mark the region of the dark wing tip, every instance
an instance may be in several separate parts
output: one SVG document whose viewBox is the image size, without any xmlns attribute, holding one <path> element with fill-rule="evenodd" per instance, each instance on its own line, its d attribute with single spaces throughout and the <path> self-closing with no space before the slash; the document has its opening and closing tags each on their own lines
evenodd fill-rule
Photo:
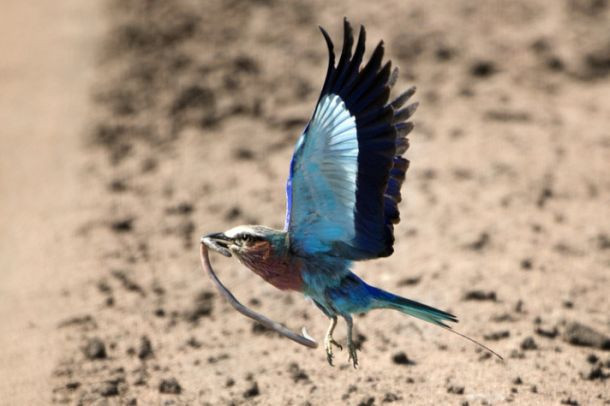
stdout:
<svg viewBox="0 0 610 406">
<path fill-rule="evenodd" d="M 407 100 L 414 95 L 416 91 L 416 87 L 412 86 L 400 95 L 390 103 L 393 108 L 397 110 L 401 108 Z"/>
<path fill-rule="evenodd" d="M 328 48 L 329 54 L 335 55 L 334 54 L 334 45 L 330 36 L 326 30 L 321 26 L 318 27 L 322 34 L 324 38 Z"/>
<path fill-rule="evenodd" d="M 344 24 L 344 29 L 345 31 L 350 30 L 351 32 L 351 25 L 347 16 L 344 16 L 343 20 Z"/>
<path fill-rule="evenodd" d="M 399 75 L 399 69 L 398 67 L 394 67 L 389 78 L 388 79 L 386 85 L 391 88 L 392 87 L 393 87 L 397 80 Z"/>
</svg>

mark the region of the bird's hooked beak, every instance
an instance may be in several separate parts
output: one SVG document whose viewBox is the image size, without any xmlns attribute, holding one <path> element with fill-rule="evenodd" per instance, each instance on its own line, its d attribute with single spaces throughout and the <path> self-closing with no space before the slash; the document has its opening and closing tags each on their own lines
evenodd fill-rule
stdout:
<svg viewBox="0 0 610 406">
<path fill-rule="evenodd" d="M 211 249 L 227 257 L 231 257 L 232 255 L 229 246 L 234 241 L 223 233 L 213 233 L 202 237 L 201 242 Z"/>
</svg>

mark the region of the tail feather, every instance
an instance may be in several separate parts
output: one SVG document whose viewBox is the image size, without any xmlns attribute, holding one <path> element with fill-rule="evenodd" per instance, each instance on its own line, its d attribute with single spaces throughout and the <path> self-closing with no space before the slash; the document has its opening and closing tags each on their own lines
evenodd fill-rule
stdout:
<svg viewBox="0 0 610 406">
<path fill-rule="evenodd" d="M 457 317 L 452 314 L 435 308 L 416 301 L 401 297 L 374 287 L 369 286 L 371 293 L 378 303 L 377 307 L 382 308 L 388 308 L 398 310 L 404 313 L 442 327 L 449 328 L 451 327 L 444 322 L 458 322 Z"/>
<path fill-rule="evenodd" d="M 455 330 L 444 322 L 458 322 L 457 317 L 452 314 L 412 300 L 398 296 L 388 292 L 372 286 L 368 286 L 369 291 L 377 302 L 376 307 L 394 309 L 441 327 L 463 338 L 468 340 L 503 360 L 503 357 L 483 344 Z"/>
</svg>

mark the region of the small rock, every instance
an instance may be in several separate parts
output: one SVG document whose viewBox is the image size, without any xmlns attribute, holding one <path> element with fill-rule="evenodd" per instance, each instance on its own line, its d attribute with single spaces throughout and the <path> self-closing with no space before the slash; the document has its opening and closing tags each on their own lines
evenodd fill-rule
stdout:
<svg viewBox="0 0 610 406">
<path fill-rule="evenodd" d="M 110 190 L 113 192 L 123 192 L 127 190 L 127 185 L 125 180 L 121 179 L 114 179 L 109 185 Z"/>
<path fill-rule="evenodd" d="M 260 395 L 260 391 L 257 382 L 253 382 L 252 386 L 245 391 L 244 390 L 243 397 L 246 398 L 250 398 L 255 397 Z"/>
<path fill-rule="evenodd" d="M 193 212 L 193 205 L 187 202 L 182 202 L 175 206 L 166 209 L 166 213 L 174 215 L 187 215 Z"/>
<path fill-rule="evenodd" d="M 203 343 L 195 337 L 191 337 L 187 340 L 186 344 L 191 347 L 197 349 L 202 347 Z"/>
<path fill-rule="evenodd" d="M 525 357 L 525 356 L 524 352 L 514 349 L 510 352 L 509 356 L 510 358 L 515 359 L 524 359 Z"/>
<path fill-rule="evenodd" d="M 385 394 L 383 400 L 382 398 L 382 403 L 390 403 L 398 401 L 402 399 L 401 397 L 391 392 L 389 392 Z"/>
<path fill-rule="evenodd" d="M 93 338 L 88 340 L 83 350 L 86 357 L 91 360 L 104 359 L 107 357 L 106 348 L 104 343 L 101 339 L 97 338 Z"/>
<path fill-rule="evenodd" d="M 373 406 L 375 402 L 375 398 L 373 397 L 369 397 L 364 399 L 358 403 L 358 406 Z"/>
<path fill-rule="evenodd" d="M 518 300 L 514 308 L 516 313 L 525 313 L 524 307 L 524 303 L 522 300 Z"/>
<path fill-rule="evenodd" d="M 600 234 L 597 236 L 597 240 L 598 248 L 601 250 L 606 250 L 610 249 L 610 236 L 605 234 Z"/>
<path fill-rule="evenodd" d="M 466 248 L 476 251 L 480 251 L 487 247 L 490 244 L 491 240 L 490 235 L 486 232 L 482 232 L 476 240 L 472 242 L 465 245 L 465 249 Z"/>
<path fill-rule="evenodd" d="M 138 293 L 142 296 L 146 296 L 144 289 L 129 275 L 127 271 L 121 270 L 112 270 L 111 273 L 112 276 L 117 279 L 126 290 Z"/>
<path fill-rule="evenodd" d="M 552 189 L 549 185 L 545 185 L 540 192 L 536 203 L 538 207 L 543 208 L 548 200 L 552 198 L 554 194 Z"/>
<path fill-rule="evenodd" d="M 233 206 L 225 213 L 224 218 L 225 220 L 229 221 L 233 221 L 239 218 L 243 214 L 241 209 L 237 206 Z"/>
<path fill-rule="evenodd" d="M 470 71 L 471 75 L 477 77 L 482 78 L 486 78 L 491 76 L 497 72 L 497 70 L 494 63 L 490 61 L 478 61 L 471 66 Z"/>
<path fill-rule="evenodd" d="M 238 159 L 241 160 L 251 160 L 255 158 L 255 153 L 250 149 L 243 147 L 237 149 L 233 152 L 233 156 Z"/>
<path fill-rule="evenodd" d="M 229 355 L 225 353 L 222 353 L 217 356 L 211 356 L 207 358 L 208 363 L 213 364 L 224 360 L 229 359 Z"/>
<path fill-rule="evenodd" d="M 118 383 L 118 381 L 114 380 L 110 381 L 107 381 L 102 384 L 99 390 L 101 396 L 108 397 L 116 396 L 119 394 Z"/>
<path fill-rule="evenodd" d="M 251 332 L 256 335 L 272 335 L 276 332 L 275 331 L 257 322 L 253 322 L 251 326 Z"/>
<path fill-rule="evenodd" d="M 537 327 L 535 330 L 536 334 L 547 338 L 554 339 L 559 333 L 557 327 L 547 328 L 541 327 Z"/>
<path fill-rule="evenodd" d="M 468 301 L 497 301 L 497 297 L 495 291 L 472 290 L 467 292 L 463 297 L 463 300 Z"/>
<path fill-rule="evenodd" d="M 165 394 L 180 394 L 182 390 L 181 386 L 175 378 L 167 378 L 169 379 L 164 379 L 160 381 L 159 388 L 159 392 Z"/>
<path fill-rule="evenodd" d="M 610 378 L 610 373 L 606 373 L 601 366 L 602 365 L 596 365 L 598 366 L 593 366 L 589 372 L 583 376 L 584 379 L 589 380 L 597 380 L 604 381 L 609 378 Z"/>
<path fill-rule="evenodd" d="M 587 356 L 587 362 L 591 364 L 595 364 L 599 361 L 599 357 L 596 354 L 592 353 Z"/>
<path fill-rule="evenodd" d="M 154 171 L 158 166 L 158 160 L 153 157 L 147 157 L 141 161 L 141 165 L 140 166 L 142 173 L 148 173 Z"/>
<path fill-rule="evenodd" d="M 65 387 L 66 387 L 66 389 L 70 390 L 70 391 L 78 389 L 81 385 L 80 382 L 74 381 L 70 382 L 68 382 Z"/>
<path fill-rule="evenodd" d="M 395 354 L 394 354 L 392 358 L 392 360 L 395 364 L 402 365 L 415 365 L 416 363 L 408 357 L 406 353 L 404 352 L 399 352 Z"/>
<path fill-rule="evenodd" d="M 88 315 L 83 315 L 85 316 L 80 316 L 72 317 L 68 319 L 61 321 L 58 325 L 59 328 L 70 327 L 80 327 L 86 330 L 91 330 L 97 327 L 95 320 L 92 316 Z"/>
<path fill-rule="evenodd" d="M 507 330 L 501 330 L 503 331 L 499 331 L 484 335 L 485 340 L 497 341 L 502 339 L 507 338 L 510 336 L 510 332 Z"/>
<path fill-rule="evenodd" d="M 536 343 L 532 337 L 527 337 L 521 342 L 520 347 L 523 350 L 534 350 L 538 349 L 538 347 Z"/>
<path fill-rule="evenodd" d="M 561 71 L 564 69 L 564 63 L 561 58 L 556 55 L 551 55 L 546 58 L 545 63 L 547 67 L 551 70 L 556 72 Z"/>
<path fill-rule="evenodd" d="M 209 89 L 195 85 L 187 88 L 182 91 L 179 96 L 175 99 L 171 110 L 173 114 L 177 114 L 189 109 L 209 109 L 213 107 L 215 103 L 215 93 Z"/>
<path fill-rule="evenodd" d="M 289 368 L 289 372 L 294 382 L 304 381 L 305 382 L 309 381 L 309 378 L 306 372 L 300 368 L 298 364 L 294 362 L 290 364 Z"/>
<path fill-rule="evenodd" d="M 570 397 L 566 398 L 568 399 L 563 399 L 561 400 L 561 404 L 573 406 L 579 406 L 579 402 L 578 401 L 573 399 Z"/>
<path fill-rule="evenodd" d="M 522 269 L 527 270 L 531 270 L 533 266 L 533 263 L 531 258 L 524 258 L 523 260 L 522 258 L 520 265 Z"/>
<path fill-rule="evenodd" d="M 440 61 L 447 61 L 451 59 L 452 59 L 455 54 L 455 50 L 449 47 L 440 45 L 435 52 L 436 58 Z"/>
<path fill-rule="evenodd" d="M 478 361 L 484 361 L 489 359 L 492 358 L 492 354 L 488 352 L 483 352 L 478 359 Z"/>
<path fill-rule="evenodd" d="M 242 72 L 254 74 L 259 72 L 260 70 L 259 66 L 256 60 L 251 57 L 247 55 L 242 54 L 237 56 L 233 61 L 234 67 L 238 72 Z"/>
<path fill-rule="evenodd" d="M 142 360 L 152 357 L 153 353 L 152 346 L 150 339 L 146 336 L 142 336 L 140 342 L 140 346 L 138 350 L 138 357 Z"/>
<path fill-rule="evenodd" d="M 399 281 L 398 282 L 398 286 L 411 286 L 419 284 L 421 280 L 421 276 L 417 276 L 413 277 L 409 277 L 402 279 Z"/>
<path fill-rule="evenodd" d="M 356 385 L 350 384 L 347 389 L 346 394 L 345 392 L 342 396 L 342 400 L 344 400 L 344 401 L 350 398 L 351 394 L 357 391 L 358 387 Z"/>
<path fill-rule="evenodd" d="M 452 385 L 447 388 L 447 392 L 450 393 L 460 395 L 464 394 L 465 388 L 464 386 L 454 385 Z"/>
<path fill-rule="evenodd" d="M 518 319 L 511 314 L 506 312 L 504 313 L 498 314 L 491 317 L 491 320 L 495 322 L 514 322 Z"/>
<path fill-rule="evenodd" d="M 140 367 L 133 371 L 134 377 L 134 385 L 138 386 L 147 384 L 149 376 L 149 375 L 144 367 Z"/>
<path fill-rule="evenodd" d="M 185 317 L 189 322 L 194 323 L 198 322 L 199 318 L 210 316 L 213 309 L 213 300 L 214 294 L 210 291 L 201 291 L 196 297 L 192 309 L 186 312 Z"/>
<path fill-rule="evenodd" d="M 362 348 L 363 344 L 367 341 L 368 337 L 363 334 L 359 332 L 358 332 L 354 338 L 354 344 L 357 350 L 362 350 Z"/>
<path fill-rule="evenodd" d="M 133 227 L 133 222 L 135 220 L 131 217 L 123 219 L 117 220 L 111 223 L 111 229 L 116 232 L 119 233 L 123 233 L 131 231 Z"/>
<path fill-rule="evenodd" d="M 592 347 L 610 351 L 610 337 L 606 336 L 590 327 L 578 322 L 571 322 L 566 325 L 563 336 L 563 340 L 573 345 Z"/>
</svg>

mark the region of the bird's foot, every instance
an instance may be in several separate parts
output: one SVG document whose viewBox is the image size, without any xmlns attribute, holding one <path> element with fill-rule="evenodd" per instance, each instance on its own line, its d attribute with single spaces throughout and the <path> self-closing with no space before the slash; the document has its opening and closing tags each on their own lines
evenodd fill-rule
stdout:
<svg viewBox="0 0 610 406">
<path fill-rule="evenodd" d="M 354 368 L 355 369 L 357 369 L 359 364 L 358 365 L 358 361 L 356 345 L 350 340 L 350 342 L 348 342 L 348 350 L 349 354 L 348 361 L 349 363 L 351 361 Z"/>
<path fill-rule="evenodd" d="M 331 337 L 333 336 L 326 336 L 325 339 L 325 348 L 329 365 L 333 366 L 333 350 L 332 346 L 334 345 L 335 346 L 341 350 L 344 348 Z"/>
<path fill-rule="evenodd" d="M 333 345 L 337 346 L 342 351 L 342 346 L 336 342 L 333 338 L 333 333 L 337 323 L 337 316 L 330 317 L 331 318 L 329 327 L 325 336 L 324 343 L 325 348 L 329 365 L 333 366 Z"/>
<path fill-rule="evenodd" d="M 343 315 L 347 325 L 347 346 L 349 355 L 348 362 L 352 362 L 354 369 L 358 369 L 358 362 L 356 345 L 353 339 L 353 321 L 351 315 Z"/>
</svg>

